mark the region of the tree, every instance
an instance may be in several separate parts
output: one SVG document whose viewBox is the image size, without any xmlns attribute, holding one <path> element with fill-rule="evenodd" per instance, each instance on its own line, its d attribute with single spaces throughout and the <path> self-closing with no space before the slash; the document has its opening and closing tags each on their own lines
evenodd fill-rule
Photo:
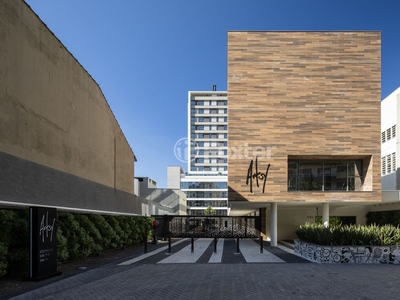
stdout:
<svg viewBox="0 0 400 300">
<path fill-rule="evenodd" d="M 214 210 L 210 204 L 204 211 L 204 215 L 216 215 L 216 211 L 215 208 Z"/>
</svg>

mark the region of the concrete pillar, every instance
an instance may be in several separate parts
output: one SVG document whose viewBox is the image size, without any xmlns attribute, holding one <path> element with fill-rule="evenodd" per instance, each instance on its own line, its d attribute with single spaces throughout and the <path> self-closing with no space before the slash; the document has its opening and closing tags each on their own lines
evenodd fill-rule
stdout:
<svg viewBox="0 0 400 300">
<path fill-rule="evenodd" d="M 323 203 L 322 206 L 322 223 L 326 228 L 329 227 L 329 203 Z"/>
<path fill-rule="evenodd" d="M 277 203 L 271 203 L 270 218 L 270 232 L 271 240 L 270 242 L 271 246 L 277 246 Z"/>
</svg>

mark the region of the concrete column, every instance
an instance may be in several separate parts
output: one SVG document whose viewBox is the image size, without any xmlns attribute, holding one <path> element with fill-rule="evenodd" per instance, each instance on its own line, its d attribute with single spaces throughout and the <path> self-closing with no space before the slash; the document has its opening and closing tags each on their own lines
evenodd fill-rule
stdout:
<svg viewBox="0 0 400 300">
<path fill-rule="evenodd" d="M 271 203 L 270 218 L 270 232 L 271 240 L 270 242 L 271 246 L 277 246 L 277 203 Z"/>
<path fill-rule="evenodd" d="M 325 227 L 329 227 L 329 203 L 323 203 L 322 206 L 322 223 L 324 226 Z"/>
</svg>

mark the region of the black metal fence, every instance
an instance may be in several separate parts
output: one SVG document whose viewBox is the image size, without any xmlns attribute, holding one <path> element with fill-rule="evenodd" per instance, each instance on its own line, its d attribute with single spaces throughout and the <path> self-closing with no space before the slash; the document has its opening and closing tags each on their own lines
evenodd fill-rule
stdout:
<svg viewBox="0 0 400 300">
<path fill-rule="evenodd" d="M 243 216 L 239 217 L 217 216 L 197 216 L 187 215 L 183 216 L 167 215 L 157 215 L 152 217 L 154 218 L 153 227 L 157 237 L 167 238 L 168 237 L 181 237 L 210 238 L 216 237 L 227 238 L 258 238 L 260 235 L 260 216 Z"/>
</svg>

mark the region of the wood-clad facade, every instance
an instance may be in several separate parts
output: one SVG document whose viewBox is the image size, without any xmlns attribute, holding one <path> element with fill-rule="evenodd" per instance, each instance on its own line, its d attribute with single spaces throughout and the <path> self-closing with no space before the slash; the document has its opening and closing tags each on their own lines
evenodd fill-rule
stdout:
<svg viewBox="0 0 400 300">
<path fill-rule="evenodd" d="M 237 201 L 273 203 L 342 202 L 372 203 L 381 201 L 380 144 L 381 39 L 378 31 L 340 31 L 323 32 L 319 31 L 300 32 L 296 31 L 230 31 L 228 35 L 228 120 L 230 153 L 228 163 L 229 202 Z M 304 162 L 308 161 L 320 163 L 320 187 L 307 190 L 300 182 L 294 190 L 290 188 L 288 168 L 290 162 Z M 339 169 L 334 169 L 336 163 L 349 164 L 355 161 L 359 164 L 356 171 L 360 182 L 350 189 L 343 184 L 343 189 L 327 187 L 331 174 L 339 177 Z M 258 187 L 255 177 L 247 178 L 257 172 L 265 173 L 269 164 L 269 168 L 263 192 L 264 179 L 260 177 Z M 249 171 L 250 161 L 253 160 L 253 169 Z M 305 176 L 301 172 L 298 182 Z M 250 181 L 252 181 L 252 192 L 250 192 Z"/>
</svg>

